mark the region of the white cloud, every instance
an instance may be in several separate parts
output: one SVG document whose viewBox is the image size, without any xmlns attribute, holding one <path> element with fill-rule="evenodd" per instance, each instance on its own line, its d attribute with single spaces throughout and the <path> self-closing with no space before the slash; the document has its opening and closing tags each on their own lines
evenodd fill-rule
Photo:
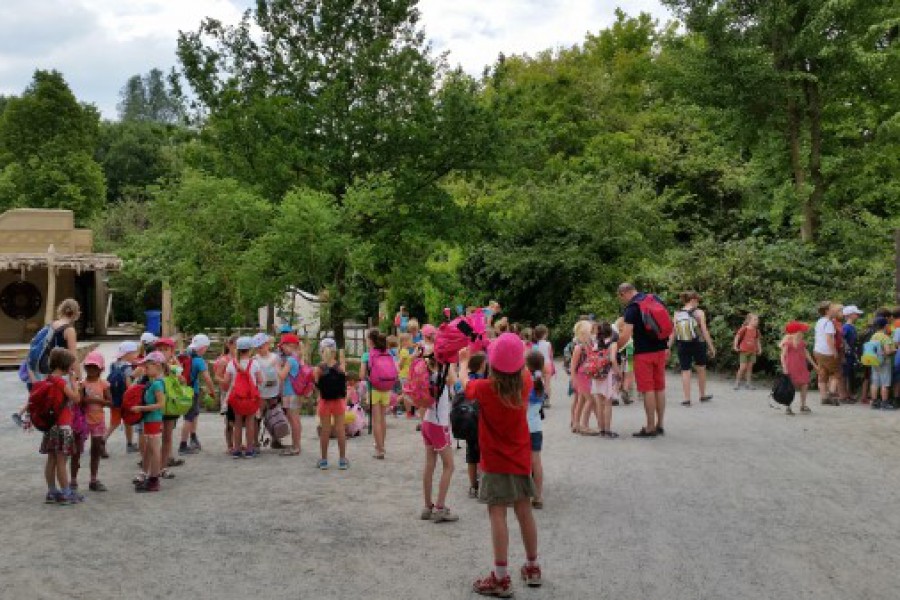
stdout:
<svg viewBox="0 0 900 600">
<path fill-rule="evenodd" d="M 244 10 L 255 2 L 248 0 L 1 0 L 0 5 L 0 94 L 18 94 L 27 86 L 35 69 L 57 69 L 64 74 L 79 99 L 96 104 L 106 118 L 115 118 L 119 91 L 128 77 L 158 67 L 166 70 L 175 64 L 176 37 L 179 30 L 194 30 L 205 16 L 215 17 L 226 23 L 236 23 Z M 664 21 L 668 14 L 657 0 L 637 0 L 617 3 L 613 0 L 422 0 L 420 4 L 423 25 L 437 52 L 450 51 L 450 64 L 461 64 L 469 73 L 480 74 L 485 66 L 493 63 L 500 52 L 507 54 L 535 53 L 542 50 L 581 42 L 587 32 L 595 32 L 613 23 L 615 6 L 619 5 L 631 15 L 646 10 Z"/>
</svg>

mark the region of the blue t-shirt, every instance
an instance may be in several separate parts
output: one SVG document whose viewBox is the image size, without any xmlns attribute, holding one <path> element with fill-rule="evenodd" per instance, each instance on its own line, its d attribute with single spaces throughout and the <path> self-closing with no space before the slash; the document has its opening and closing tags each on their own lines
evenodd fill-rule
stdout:
<svg viewBox="0 0 900 600">
<path fill-rule="evenodd" d="M 856 327 L 850 323 L 845 323 L 842 328 L 843 337 L 845 342 L 844 346 L 845 354 L 845 363 L 853 365 L 856 361 L 856 350 L 858 342 L 858 333 Z"/>
<path fill-rule="evenodd" d="M 533 389 L 529 396 L 529 400 L 527 414 L 527 420 L 530 433 L 542 432 L 542 421 L 540 416 L 540 412 L 543 405 L 543 395 L 539 395 Z"/>
<path fill-rule="evenodd" d="M 299 374 L 300 370 L 300 365 L 298 360 L 294 356 L 289 356 L 285 359 L 289 367 L 289 376 L 284 380 L 282 392 L 283 396 L 293 396 L 297 395 L 292 386 L 292 378 L 296 378 Z"/>
<path fill-rule="evenodd" d="M 419 331 L 412 339 L 413 344 L 418 344 L 422 342 L 424 338 L 423 339 L 423 334 Z"/>
<path fill-rule="evenodd" d="M 156 393 L 159 392 L 165 395 L 165 389 L 163 379 L 156 379 L 147 385 L 144 395 L 144 405 L 149 406 L 157 403 Z M 163 421 L 163 411 L 159 409 L 148 412 L 144 412 L 143 422 L 147 423 Z"/>
<path fill-rule="evenodd" d="M 208 367 L 205 359 L 198 355 L 192 353 L 191 371 L 192 386 L 195 394 L 199 394 L 201 378 L 202 374 L 208 370 Z"/>
<path fill-rule="evenodd" d="M 400 320 L 399 329 L 400 333 L 406 333 L 408 326 L 409 318 L 410 317 L 401 315 Z"/>
</svg>

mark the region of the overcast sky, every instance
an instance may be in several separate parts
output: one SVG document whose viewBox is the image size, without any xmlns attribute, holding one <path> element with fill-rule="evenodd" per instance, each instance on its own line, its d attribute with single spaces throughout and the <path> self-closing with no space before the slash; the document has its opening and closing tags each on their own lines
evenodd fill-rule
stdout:
<svg viewBox="0 0 900 600">
<path fill-rule="evenodd" d="M 252 0 L 0 0 L 0 94 L 18 94 L 27 86 L 35 69 L 56 69 L 62 72 L 80 100 L 95 103 L 106 118 L 115 118 L 119 91 L 129 76 L 159 67 L 167 71 L 175 62 L 174 50 L 178 30 L 195 30 L 204 16 L 212 16 L 229 23 L 237 22 L 243 10 L 256 3 Z M 426 32 L 437 51 L 449 51 L 451 64 L 459 64 L 476 76 L 502 52 L 507 54 L 532 53 L 548 48 L 580 42 L 586 33 L 598 31 L 613 22 L 615 7 L 620 6 L 632 15 L 645 10 L 664 22 L 669 16 L 657 0 L 421 0 L 420 5 Z"/>
</svg>

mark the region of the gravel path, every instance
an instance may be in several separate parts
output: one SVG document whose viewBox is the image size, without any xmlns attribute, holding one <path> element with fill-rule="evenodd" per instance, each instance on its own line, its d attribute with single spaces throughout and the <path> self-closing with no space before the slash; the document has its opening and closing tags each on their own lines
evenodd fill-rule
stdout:
<svg viewBox="0 0 900 600">
<path fill-rule="evenodd" d="M 538 513 L 541 557 L 547 584 L 539 591 L 517 586 L 517 598 L 656 600 L 739 599 L 897 599 L 896 557 L 900 556 L 898 437 L 900 416 L 856 407 L 817 407 L 813 415 L 789 417 L 768 407 L 764 392 L 733 392 L 725 381 L 712 381 L 713 403 L 689 408 L 679 407 L 680 386 L 670 377 L 674 398 L 669 404 L 665 439 L 632 440 L 644 417 L 640 404 L 615 409 L 614 426 L 622 440 L 577 437 L 567 432 L 569 400 L 558 397 L 545 422 L 546 509 Z M 99 474 L 111 490 L 75 507 L 43 506 L 43 458 L 36 453 L 40 438 L 14 430 L 7 415 L 24 399 L 14 373 L 0 372 L 0 446 L 4 451 L 0 492 L 0 598 L 154 598 L 223 599 L 370 598 L 430 600 L 470 598 L 469 585 L 492 560 L 485 509 L 468 499 L 463 450 L 458 451 L 450 506 L 462 516 L 457 524 L 419 522 L 422 449 L 412 421 L 389 420 L 388 461 L 373 461 L 369 437 L 351 440 L 349 472 L 314 470 L 314 423 L 304 420 L 303 455 L 296 459 L 269 455 L 236 463 L 222 453 L 220 419 L 210 415 L 200 417 L 205 451 L 187 462 L 158 495 L 136 496 L 128 482 L 135 471 L 134 457 L 124 455 L 124 437 L 115 437 Z M 512 516 L 511 565 L 518 566 L 524 557 Z"/>
</svg>

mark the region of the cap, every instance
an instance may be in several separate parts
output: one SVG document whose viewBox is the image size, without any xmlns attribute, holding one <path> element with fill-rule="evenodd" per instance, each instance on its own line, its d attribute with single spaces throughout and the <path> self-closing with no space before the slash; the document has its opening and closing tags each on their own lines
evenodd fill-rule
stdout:
<svg viewBox="0 0 900 600">
<path fill-rule="evenodd" d="M 429 324 L 425 324 L 422 328 L 421 332 L 423 336 L 428 337 L 435 335 L 437 332 L 436 326 Z"/>
<path fill-rule="evenodd" d="M 252 349 L 252 338 L 245 336 L 241 336 L 236 341 L 236 349 L 240 351 L 246 351 Z"/>
<path fill-rule="evenodd" d="M 210 338 L 206 335 L 201 333 L 194 336 L 189 346 L 190 349 L 208 348 L 211 343 Z"/>
<path fill-rule="evenodd" d="M 170 347 L 174 349 L 176 345 L 174 339 L 165 337 L 167 338 L 157 338 L 154 343 L 155 347 L 165 346 Z"/>
<path fill-rule="evenodd" d="M 504 333 L 492 342 L 489 348 L 489 360 L 491 369 L 506 374 L 514 374 L 520 371 L 525 365 L 525 354 L 522 341 L 520 337 L 511 333 Z"/>
<path fill-rule="evenodd" d="M 337 350 L 337 344 L 333 338 L 328 337 L 321 340 L 319 347 L 320 352 L 325 349 Z"/>
<path fill-rule="evenodd" d="M 801 332 L 805 332 L 809 330 L 809 326 L 805 323 L 800 322 L 796 321 L 790 321 L 785 327 L 785 332 L 790 335 L 791 334 L 795 334 Z"/>
<path fill-rule="evenodd" d="M 166 360 L 165 356 L 159 351 L 155 351 L 150 353 L 141 360 L 138 364 L 144 364 L 150 362 L 158 364 L 165 364 Z"/>
<path fill-rule="evenodd" d="M 257 333 L 251 338 L 252 348 L 256 349 L 261 347 L 270 341 L 270 339 L 268 335 L 264 333 Z"/>
<path fill-rule="evenodd" d="M 300 341 L 298 337 L 291 333 L 287 333 L 282 335 L 280 339 L 280 344 L 283 345 L 291 344 L 295 345 L 299 345 Z"/>
<path fill-rule="evenodd" d="M 125 341 L 120 344 L 118 348 L 117 355 L 117 360 L 128 354 L 137 352 L 139 351 L 139 347 L 138 343 L 131 341 Z"/>
<path fill-rule="evenodd" d="M 844 316 L 857 315 L 862 315 L 865 313 L 859 309 L 856 305 L 849 305 L 844 307 L 842 312 Z"/>
<path fill-rule="evenodd" d="M 290 324 L 283 324 L 278 328 L 278 333 L 283 334 L 288 333 L 292 333 L 293 329 Z"/>
<path fill-rule="evenodd" d="M 153 345 L 158 339 L 156 335 L 150 332 L 144 332 L 140 338 L 140 342 L 144 344 L 148 344 Z"/>
<path fill-rule="evenodd" d="M 102 371 L 105 367 L 105 360 L 102 354 L 96 350 L 87 354 L 87 355 L 83 362 L 84 366 L 92 365 L 98 367 Z"/>
</svg>

